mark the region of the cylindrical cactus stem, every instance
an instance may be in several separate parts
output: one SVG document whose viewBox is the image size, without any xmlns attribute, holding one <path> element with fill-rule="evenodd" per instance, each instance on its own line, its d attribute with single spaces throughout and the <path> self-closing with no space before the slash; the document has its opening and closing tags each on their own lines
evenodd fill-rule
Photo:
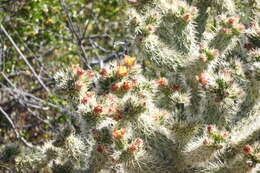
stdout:
<svg viewBox="0 0 260 173">
<path fill-rule="evenodd" d="M 202 1 L 204 2 L 199 2 L 194 5 L 198 8 L 198 15 L 195 20 L 197 24 L 196 26 L 198 33 L 197 31 L 196 35 L 198 39 L 198 41 L 201 41 L 203 38 L 203 34 L 206 28 L 207 22 L 209 17 L 209 13 L 208 13 L 210 5 L 211 2 L 209 1 Z"/>
<path fill-rule="evenodd" d="M 217 166 L 210 169 L 207 170 L 214 173 L 251 173 L 254 168 L 257 172 L 258 167 L 256 170 L 255 168 L 250 161 L 246 159 L 243 155 L 238 155 L 233 159 L 228 161 L 231 161 L 228 163 L 222 164 L 218 166 L 217 164 Z"/>
<path fill-rule="evenodd" d="M 109 167 L 108 163 L 110 158 L 107 156 L 106 152 L 107 152 L 104 146 L 98 145 L 99 144 L 95 145 L 93 151 L 90 153 L 91 155 L 88 162 L 88 172 L 94 173 L 98 173 L 103 169 L 107 169 Z"/>
<path fill-rule="evenodd" d="M 177 71 L 177 70 L 182 63 L 183 60 L 180 57 L 176 51 L 170 48 L 165 44 L 160 41 L 158 36 L 154 35 L 151 35 L 147 37 L 147 38 L 141 46 L 144 57 L 142 58 L 145 60 L 149 59 L 152 63 L 152 65 L 154 65 L 159 68 L 161 68 L 162 71 Z"/>
<path fill-rule="evenodd" d="M 202 164 L 204 164 L 208 162 L 209 161 L 214 157 L 214 153 L 220 149 L 221 149 L 221 146 L 211 146 L 203 143 L 195 149 L 191 151 L 183 153 L 183 158 L 185 165 L 185 167 L 193 166 L 194 167 L 201 167 L 206 166 Z"/>
</svg>

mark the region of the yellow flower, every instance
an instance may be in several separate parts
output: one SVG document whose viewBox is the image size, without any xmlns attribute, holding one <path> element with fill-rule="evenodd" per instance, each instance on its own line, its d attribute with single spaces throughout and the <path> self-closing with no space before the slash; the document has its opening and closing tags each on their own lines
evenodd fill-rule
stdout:
<svg viewBox="0 0 260 173">
<path fill-rule="evenodd" d="M 123 128 L 124 129 L 115 130 L 113 131 L 112 136 L 116 139 L 122 139 L 124 136 L 126 132 L 127 131 Z"/>
<path fill-rule="evenodd" d="M 117 76 L 122 77 L 126 76 L 128 74 L 128 70 L 126 66 L 119 66 L 117 70 Z"/>
<path fill-rule="evenodd" d="M 136 62 L 136 58 L 135 57 L 131 57 L 127 55 L 125 55 L 124 62 L 125 65 L 129 67 L 133 66 L 135 63 Z"/>
</svg>

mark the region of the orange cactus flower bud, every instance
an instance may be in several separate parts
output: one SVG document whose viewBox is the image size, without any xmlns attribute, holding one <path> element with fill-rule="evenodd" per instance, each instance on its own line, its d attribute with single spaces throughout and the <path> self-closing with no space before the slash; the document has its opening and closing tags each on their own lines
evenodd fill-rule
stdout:
<svg viewBox="0 0 260 173">
<path fill-rule="evenodd" d="M 135 57 L 131 57 L 127 55 L 125 55 L 124 60 L 124 64 L 129 67 L 130 67 L 134 65 L 135 65 L 136 61 L 136 58 Z"/>
<path fill-rule="evenodd" d="M 104 68 L 103 67 L 100 71 L 100 75 L 104 77 L 108 76 L 108 70 Z"/>
<path fill-rule="evenodd" d="M 98 105 L 94 107 L 93 112 L 97 115 L 101 114 L 103 111 L 103 107 L 100 105 Z"/>
<path fill-rule="evenodd" d="M 111 160 L 114 164 L 115 162 L 116 164 L 117 160 L 115 157 L 111 156 Z"/>
<path fill-rule="evenodd" d="M 119 83 L 114 83 L 113 85 L 112 83 L 111 89 L 114 93 L 115 92 L 119 90 L 121 86 L 120 85 Z"/>
<path fill-rule="evenodd" d="M 118 139 L 123 139 L 124 136 L 126 132 L 127 131 L 123 128 L 124 129 L 114 130 L 112 134 L 113 138 Z"/>
<path fill-rule="evenodd" d="M 168 85 L 168 80 L 166 78 L 162 77 L 160 78 L 159 78 L 156 82 L 158 86 L 163 87 L 164 87 Z"/>
<path fill-rule="evenodd" d="M 122 77 L 126 76 L 128 74 L 128 70 L 126 66 L 119 66 L 117 70 L 117 76 Z"/>
<path fill-rule="evenodd" d="M 126 81 L 125 81 L 122 86 L 123 90 L 128 91 L 132 89 L 133 87 L 131 83 L 132 82 Z"/>
</svg>

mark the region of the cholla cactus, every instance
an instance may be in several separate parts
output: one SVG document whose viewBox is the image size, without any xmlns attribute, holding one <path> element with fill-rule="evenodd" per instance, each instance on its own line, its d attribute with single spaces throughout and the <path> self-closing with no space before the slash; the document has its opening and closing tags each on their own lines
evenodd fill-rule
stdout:
<svg viewBox="0 0 260 173">
<path fill-rule="evenodd" d="M 197 172 L 238 173 L 255 172 L 259 171 L 260 105 L 259 99 L 260 77 L 259 31 L 258 22 L 259 18 L 255 15 L 254 6 L 258 4 L 252 0 L 249 12 L 239 12 L 239 1 L 235 2 L 230 0 L 197 0 L 193 1 L 167 0 L 128 0 L 133 7 L 128 11 L 129 17 L 129 25 L 132 29 L 138 58 L 126 55 L 122 61 L 114 62 L 98 70 L 84 70 L 77 65 L 56 75 L 57 86 L 67 98 L 78 113 L 78 122 L 80 126 L 80 134 L 66 133 L 35 151 L 30 155 L 20 156 L 16 160 L 21 169 L 42 170 L 50 169 L 54 172 L 89 172 L 93 173 L 102 172 L 167 172 L 190 173 Z M 141 67 L 137 61 L 144 62 Z"/>
</svg>

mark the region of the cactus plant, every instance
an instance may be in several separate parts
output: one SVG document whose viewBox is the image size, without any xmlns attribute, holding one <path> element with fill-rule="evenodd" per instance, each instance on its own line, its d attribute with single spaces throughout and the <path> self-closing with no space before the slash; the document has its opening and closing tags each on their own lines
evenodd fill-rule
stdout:
<svg viewBox="0 0 260 173">
<path fill-rule="evenodd" d="M 131 7 L 127 12 L 129 17 L 128 25 L 133 32 L 134 52 L 138 58 L 126 54 L 123 60 L 113 62 L 98 70 L 85 70 L 78 66 L 73 67 L 60 72 L 55 75 L 57 86 L 78 113 L 77 119 L 80 129 L 76 135 L 75 130 L 65 129 L 63 134 L 33 152 L 19 155 L 15 160 L 20 170 L 25 170 L 61 172 L 88 172 L 92 173 L 105 172 L 150 172 L 191 173 L 195 172 L 238 173 L 255 172 L 259 171 L 260 152 L 260 104 L 259 100 L 260 80 L 259 15 L 255 10 L 259 2 L 252 0 L 246 4 L 239 1 L 223 0 L 128 0 Z M 247 7 L 249 11 L 239 10 L 241 4 Z"/>
</svg>

